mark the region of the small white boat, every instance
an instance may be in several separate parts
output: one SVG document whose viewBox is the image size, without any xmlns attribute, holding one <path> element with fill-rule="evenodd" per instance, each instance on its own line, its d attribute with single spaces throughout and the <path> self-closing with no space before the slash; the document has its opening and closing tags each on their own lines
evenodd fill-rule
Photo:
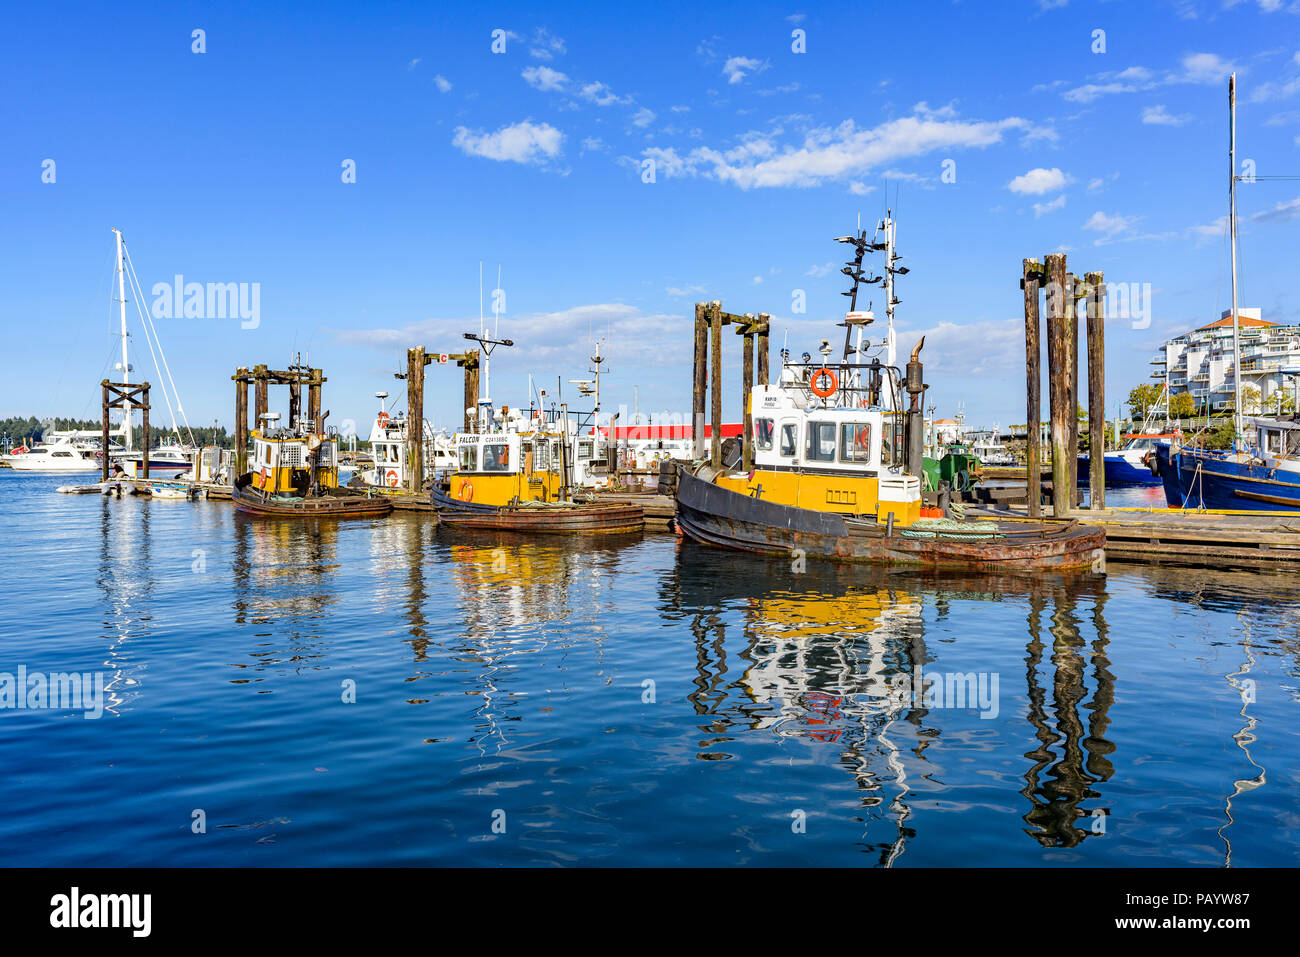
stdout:
<svg viewBox="0 0 1300 957">
<path fill-rule="evenodd" d="M 155 498 L 171 500 L 185 500 L 191 498 L 194 490 L 187 486 L 156 483 L 150 483 L 148 487 L 150 495 Z"/>
</svg>

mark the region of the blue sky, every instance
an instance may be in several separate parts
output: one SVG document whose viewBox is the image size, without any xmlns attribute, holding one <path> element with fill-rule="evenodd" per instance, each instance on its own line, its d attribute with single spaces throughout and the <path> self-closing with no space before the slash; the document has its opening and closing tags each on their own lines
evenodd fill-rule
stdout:
<svg viewBox="0 0 1300 957">
<path fill-rule="evenodd" d="M 122 228 L 148 301 L 155 282 L 258 283 L 261 311 L 256 329 L 225 318 L 155 319 L 191 423 L 232 422 L 232 369 L 261 362 L 282 367 L 297 350 L 325 368 L 331 421 L 369 420 L 375 389 L 402 390 L 392 376 L 408 344 L 455 351 L 478 322 L 480 260 L 489 291 L 501 266 L 506 308 L 500 332 L 519 344 L 493 364 L 493 399 L 524 405 L 528 374 L 547 385 L 584 375 L 592 337 L 607 337 L 606 410 L 639 397 L 642 412 L 687 408 L 692 302 L 717 297 L 728 311 L 774 315 L 774 355 L 787 335 L 795 354 L 814 347 L 843 316 L 842 247 L 830 241 L 894 208 L 907 275 L 899 281 L 898 339 L 905 350 L 924 332 L 928 378 L 939 413 L 1005 425 L 1024 420 L 1020 260 L 1064 249 L 1073 271 L 1104 270 L 1108 281 L 1151 285 L 1151 326 L 1108 322 L 1108 411 L 1146 376 L 1156 343 L 1217 317 L 1229 300 L 1224 220 L 1227 204 L 1226 74 L 1239 72 L 1238 157 L 1254 160 L 1258 176 L 1300 174 L 1300 4 L 1293 2 L 1067 2 L 819 5 L 746 3 L 625 5 L 221 4 L 31 6 L 9 14 L 0 45 L 3 204 L 1 321 L 12 348 L 0 386 L 0 414 L 93 416 L 116 349 L 111 226 Z M 1240 186 L 1241 303 L 1276 321 L 1300 322 L 1295 276 L 1300 181 L 1264 180 Z M 425 410 L 439 424 L 453 424 L 461 404 L 459 371 L 431 367 Z M 739 338 L 727 335 L 729 416 L 738 408 Z M 136 377 L 157 380 L 130 304 Z M 806 293 L 807 313 L 792 312 L 797 289 Z M 344 161 L 355 162 L 356 182 L 342 182 Z M 203 30 L 205 53 L 193 53 L 193 30 Z M 655 182 L 643 182 L 644 160 L 655 160 Z"/>
</svg>

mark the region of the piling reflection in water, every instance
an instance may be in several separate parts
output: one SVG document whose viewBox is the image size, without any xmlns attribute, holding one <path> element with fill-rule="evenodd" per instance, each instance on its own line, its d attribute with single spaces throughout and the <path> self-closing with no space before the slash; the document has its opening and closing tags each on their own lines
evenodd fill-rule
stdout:
<svg viewBox="0 0 1300 957">
<path fill-rule="evenodd" d="M 1044 847 L 1074 847 L 1091 834 L 1104 834 L 1106 810 L 1098 785 L 1112 778 L 1114 767 L 1109 757 L 1116 748 L 1104 737 L 1114 696 L 1114 679 L 1106 653 L 1109 639 L 1104 615 L 1105 591 L 1094 583 L 1080 581 L 1067 588 L 1046 583 L 1029 589 L 1028 644 L 1025 658 L 1028 718 L 1039 744 L 1024 756 L 1033 762 L 1027 771 L 1023 794 L 1032 806 L 1024 816 L 1028 833 Z M 1082 632 L 1084 621 L 1080 608 L 1090 602 L 1093 639 L 1090 649 L 1092 687 L 1088 686 L 1087 642 Z M 1047 654 L 1043 622 L 1052 650 Z M 1088 712 L 1086 731 L 1080 709 Z"/>
</svg>

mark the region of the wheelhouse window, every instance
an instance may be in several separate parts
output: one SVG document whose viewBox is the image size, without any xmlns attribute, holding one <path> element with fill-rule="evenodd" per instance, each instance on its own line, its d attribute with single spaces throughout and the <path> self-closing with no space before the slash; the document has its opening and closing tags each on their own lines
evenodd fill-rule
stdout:
<svg viewBox="0 0 1300 957">
<path fill-rule="evenodd" d="M 577 457 L 578 455 L 578 461 L 588 461 L 592 459 L 593 445 L 591 441 L 582 441 L 578 443 Z"/>
<path fill-rule="evenodd" d="M 810 461 L 820 461 L 833 462 L 835 458 L 835 452 L 836 428 L 834 422 L 808 422 L 805 452 L 805 460 Z"/>
<path fill-rule="evenodd" d="M 773 442 L 775 425 L 774 420 L 767 418 L 759 418 L 754 421 L 754 438 L 756 448 L 761 451 L 770 451 L 773 446 Z"/>
<path fill-rule="evenodd" d="M 1267 430 L 1267 451 L 1271 454 L 1281 454 L 1282 450 L 1282 434 L 1280 430 Z"/>
<path fill-rule="evenodd" d="M 840 461 L 851 463 L 870 463 L 871 433 L 871 427 L 869 423 L 860 423 L 843 423 L 840 428 Z"/>
<path fill-rule="evenodd" d="M 793 422 L 783 422 L 781 428 L 781 436 L 779 452 L 780 456 L 794 458 L 797 453 L 797 424 Z"/>
<path fill-rule="evenodd" d="M 482 471 L 487 472 L 506 472 L 510 471 L 509 454 L 509 446 L 505 443 L 488 443 L 483 446 L 483 460 Z"/>
<path fill-rule="evenodd" d="M 476 446 L 472 445 L 465 445 L 460 447 L 460 470 L 468 472 L 473 472 L 478 471 L 478 450 Z"/>
</svg>

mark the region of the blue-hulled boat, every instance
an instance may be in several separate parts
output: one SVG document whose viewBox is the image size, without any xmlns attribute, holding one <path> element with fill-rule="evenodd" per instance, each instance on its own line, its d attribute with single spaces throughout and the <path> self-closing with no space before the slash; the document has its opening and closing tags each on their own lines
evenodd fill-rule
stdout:
<svg viewBox="0 0 1300 957">
<path fill-rule="evenodd" d="M 1128 433 L 1123 448 L 1103 452 L 1105 480 L 1106 487 L 1133 486 L 1151 486 L 1160 484 L 1160 478 L 1153 473 L 1148 463 L 1148 457 L 1154 448 L 1157 441 L 1170 441 L 1181 437 L 1181 433 Z M 1080 455 L 1078 467 L 1078 480 L 1080 485 L 1088 484 L 1090 476 L 1090 456 Z"/>
<path fill-rule="evenodd" d="M 1223 510 L 1272 511 L 1300 511 L 1300 421 L 1289 419 L 1256 418 L 1251 420 L 1256 439 L 1255 447 L 1247 451 L 1217 452 L 1187 448 L 1176 449 L 1169 443 L 1158 443 L 1156 450 L 1156 466 L 1170 507 Z"/>
</svg>

